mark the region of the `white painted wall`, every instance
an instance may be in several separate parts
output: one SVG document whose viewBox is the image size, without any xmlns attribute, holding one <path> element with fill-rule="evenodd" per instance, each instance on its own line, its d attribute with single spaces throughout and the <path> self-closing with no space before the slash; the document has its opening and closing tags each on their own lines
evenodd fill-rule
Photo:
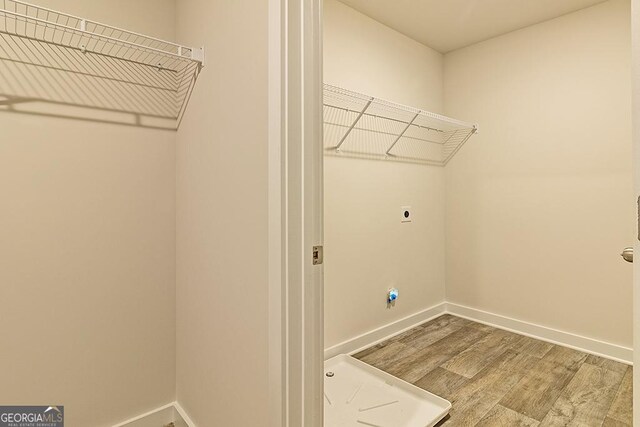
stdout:
<svg viewBox="0 0 640 427">
<path fill-rule="evenodd" d="M 186 44 L 205 45 L 207 50 L 207 65 L 200 77 L 178 135 L 177 153 L 177 398 L 179 403 L 198 426 L 265 426 L 268 418 L 268 219 L 267 186 L 268 110 L 267 106 L 268 58 L 267 1 L 183 0 L 178 8 L 177 38 Z"/>
<path fill-rule="evenodd" d="M 175 132 L 0 112 L 0 302 L 1 371 L 0 402 L 4 405 L 64 405 L 68 426 L 107 427 L 175 400 Z M 174 0 L 37 0 L 38 4 L 164 38 L 174 39 Z M 0 94 L 6 90 L 5 80 L 0 79 Z"/>
<path fill-rule="evenodd" d="M 447 257 L 447 301 L 629 347 L 632 343 L 632 306 L 631 267 L 617 255 L 634 240 L 634 204 L 632 174 L 629 1 L 612 0 L 593 7 L 456 51 L 445 56 L 445 114 L 480 123 L 480 134 L 474 137 L 446 167 Z"/>
<path fill-rule="evenodd" d="M 444 301 L 444 172 L 441 168 L 419 165 L 348 158 L 325 157 L 325 348 L 430 307 Z M 324 0 L 324 79 L 327 83 L 436 112 L 442 111 L 442 55 L 418 43 L 334 0 Z M 386 290 L 392 286 L 399 287 L 400 297 L 393 309 L 386 308 Z M 405 205 L 412 205 L 414 220 L 411 224 L 400 224 L 400 208 Z"/>
</svg>

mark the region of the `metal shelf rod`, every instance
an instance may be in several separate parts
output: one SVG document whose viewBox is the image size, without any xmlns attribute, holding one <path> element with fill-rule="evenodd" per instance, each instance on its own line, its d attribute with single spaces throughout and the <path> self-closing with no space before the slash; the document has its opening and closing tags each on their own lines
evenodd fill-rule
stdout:
<svg viewBox="0 0 640 427">
<path fill-rule="evenodd" d="M 18 0 L 12 0 L 12 3 L 18 4 L 23 6 L 37 9 L 80 21 L 80 22 L 85 21 L 85 27 L 87 23 L 89 23 L 110 29 L 151 40 L 176 47 L 185 47 L 175 43 L 128 30 L 126 30 L 96 21 L 91 20 L 63 12 L 40 6 L 38 6 Z M 11 12 L 0 8 L 0 12 Z M 29 17 L 29 19 L 34 19 L 36 18 Z M 45 22 L 49 23 L 51 22 L 47 21 Z"/>
<path fill-rule="evenodd" d="M 325 149 L 337 155 L 368 159 L 388 159 L 392 161 L 410 162 L 444 166 L 478 130 L 477 125 L 413 107 L 406 106 L 334 86 L 325 83 L 324 88 L 324 111 Z"/>
<path fill-rule="evenodd" d="M 181 57 L 176 54 L 163 50 L 143 45 L 132 43 L 111 37 L 98 34 L 77 28 L 55 23 L 42 19 L 2 9 L 0 9 L 0 14 L 5 14 L 24 19 L 26 22 L 31 21 L 39 22 L 46 26 L 52 26 L 85 36 L 90 39 L 94 39 L 105 40 L 120 46 L 130 47 L 134 49 L 153 52 L 163 55 L 178 58 L 186 61 L 192 59 L 190 58 Z M 7 34 L 12 34 L 10 31 L 0 31 Z M 101 54 L 98 52 L 94 52 L 90 50 L 85 51 Z M 117 29 L 115 30 L 126 32 L 126 30 L 121 30 Z M 160 42 L 169 44 L 171 43 L 162 41 Z M 120 60 L 125 58 L 116 57 Z M 81 47 L 76 47 L 77 49 L 81 49 Z"/>
<path fill-rule="evenodd" d="M 354 128 L 358 122 L 362 117 L 373 101 L 374 99 L 372 96 L 363 109 L 359 114 L 345 134 L 339 142 L 337 146 L 336 147 L 336 151 L 339 151 L 341 146 Z"/>
<path fill-rule="evenodd" d="M 388 147 L 387 151 L 384 153 L 389 156 L 390 152 L 402 137 L 411 126 L 415 120 L 419 117 L 420 113 L 419 111 L 407 125 L 404 129 L 389 148 Z"/>
<path fill-rule="evenodd" d="M 205 60 L 204 49 L 185 46 L 17 0 L 0 0 L 0 63 L 6 63 L 29 77 L 19 84 L 8 79 L 5 84 L 17 98 L 10 100 L 9 109 L 16 103 L 43 102 L 77 107 L 134 114 L 136 123 L 146 127 L 149 121 L 142 123 L 141 118 L 160 118 L 179 123 Z M 78 109 L 70 115 L 78 115 L 80 119 L 94 119 Z M 171 129 L 163 123 L 158 127 Z"/>
<path fill-rule="evenodd" d="M 410 124 L 410 121 L 407 121 L 379 115 L 368 113 L 365 112 L 363 115 L 368 117 L 387 120 L 402 124 Z M 359 112 L 358 111 L 325 103 L 323 106 L 326 107 L 338 109 L 346 112 L 353 113 Z M 417 128 L 424 129 L 436 132 L 446 132 L 443 130 L 431 127 L 420 125 L 414 123 L 410 125 Z"/>
<path fill-rule="evenodd" d="M 355 126 L 354 129 L 355 130 L 374 133 L 382 135 L 394 136 L 398 136 L 398 133 L 389 132 L 378 130 L 369 129 Z M 446 144 L 443 142 L 430 140 L 430 139 L 421 138 L 410 136 L 403 135 L 403 138 L 411 140 L 419 141 L 428 143 L 442 145 Z M 348 126 L 333 122 L 325 121 L 325 124 L 334 126 L 338 127 L 347 128 Z M 413 126 L 418 126 L 414 124 Z"/>
<path fill-rule="evenodd" d="M 477 134 L 477 129 L 478 128 L 474 127 L 473 131 L 468 134 L 455 148 L 446 158 L 443 162 L 445 166 L 449 161 L 462 147 L 476 132 Z"/>
</svg>

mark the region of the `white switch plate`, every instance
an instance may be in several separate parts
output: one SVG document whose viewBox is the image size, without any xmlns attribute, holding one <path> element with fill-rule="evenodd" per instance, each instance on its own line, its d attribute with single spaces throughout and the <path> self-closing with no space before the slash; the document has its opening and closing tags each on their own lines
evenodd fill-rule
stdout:
<svg viewBox="0 0 640 427">
<path fill-rule="evenodd" d="M 413 211 L 412 210 L 411 206 L 402 206 L 401 209 L 401 222 L 404 223 L 408 223 L 412 222 Z"/>
</svg>

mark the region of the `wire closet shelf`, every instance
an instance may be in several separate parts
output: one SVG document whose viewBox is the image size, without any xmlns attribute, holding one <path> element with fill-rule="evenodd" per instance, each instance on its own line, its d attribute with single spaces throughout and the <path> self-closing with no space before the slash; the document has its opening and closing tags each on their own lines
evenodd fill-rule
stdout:
<svg viewBox="0 0 640 427">
<path fill-rule="evenodd" d="M 0 0 L 0 60 L 28 67 L 29 74 L 41 74 L 60 86 L 56 93 L 59 99 L 53 96 L 30 96 L 48 101 L 124 112 L 158 118 L 180 120 L 198 74 L 204 64 L 204 49 L 185 46 L 16 0 Z M 72 88 L 63 87 L 62 79 L 69 78 L 69 74 L 100 80 L 92 82 L 94 87 L 99 87 L 102 92 L 91 92 L 87 87 L 75 88 L 76 97 L 71 95 Z M 0 96 L 7 98 L 19 95 L 3 93 Z M 106 99 L 101 102 L 95 99 L 101 95 Z M 57 73 L 54 78 L 50 76 L 52 72 Z"/>
<path fill-rule="evenodd" d="M 324 144 L 326 154 L 343 155 L 354 157 L 381 159 L 420 163 L 442 166 L 446 165 L 470 137 L 478 131 L 477 125 L 461 121 L 437 114 L 383 100 L 327 84 L 324 84 Z"/>
</svg>

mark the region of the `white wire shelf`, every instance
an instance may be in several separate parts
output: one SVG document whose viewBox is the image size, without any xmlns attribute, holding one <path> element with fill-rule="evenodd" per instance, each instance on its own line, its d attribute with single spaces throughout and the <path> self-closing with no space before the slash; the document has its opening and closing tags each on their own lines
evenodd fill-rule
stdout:
<svg viewBox="0 0 640 427">
<path fill-rule="evenodd" d="M 0 96 L 7 99 L 34 100 L 129 113 L 143 117 L 174 120 L 178 126 L 199 72 L 204 65 L 204 49 L 184 46 L 17 0 L 0 0 L 0 60 L 5 63 L 0 75 L 6 78 L 0 81 Z M 16 79 L 19 74 L 47 82 L 46 88 Z"/>
<path fill-rule="evenodd" d="M 337 87 L 325 83 L 324 88 L 324 144 L 326 153 L 330 154 L 421 163 L 443 166 L 447 164 L 470 137 L 478 131 L 477 125 L 461 121 L 437 114 L 398 104 Z"/>
</svg>

